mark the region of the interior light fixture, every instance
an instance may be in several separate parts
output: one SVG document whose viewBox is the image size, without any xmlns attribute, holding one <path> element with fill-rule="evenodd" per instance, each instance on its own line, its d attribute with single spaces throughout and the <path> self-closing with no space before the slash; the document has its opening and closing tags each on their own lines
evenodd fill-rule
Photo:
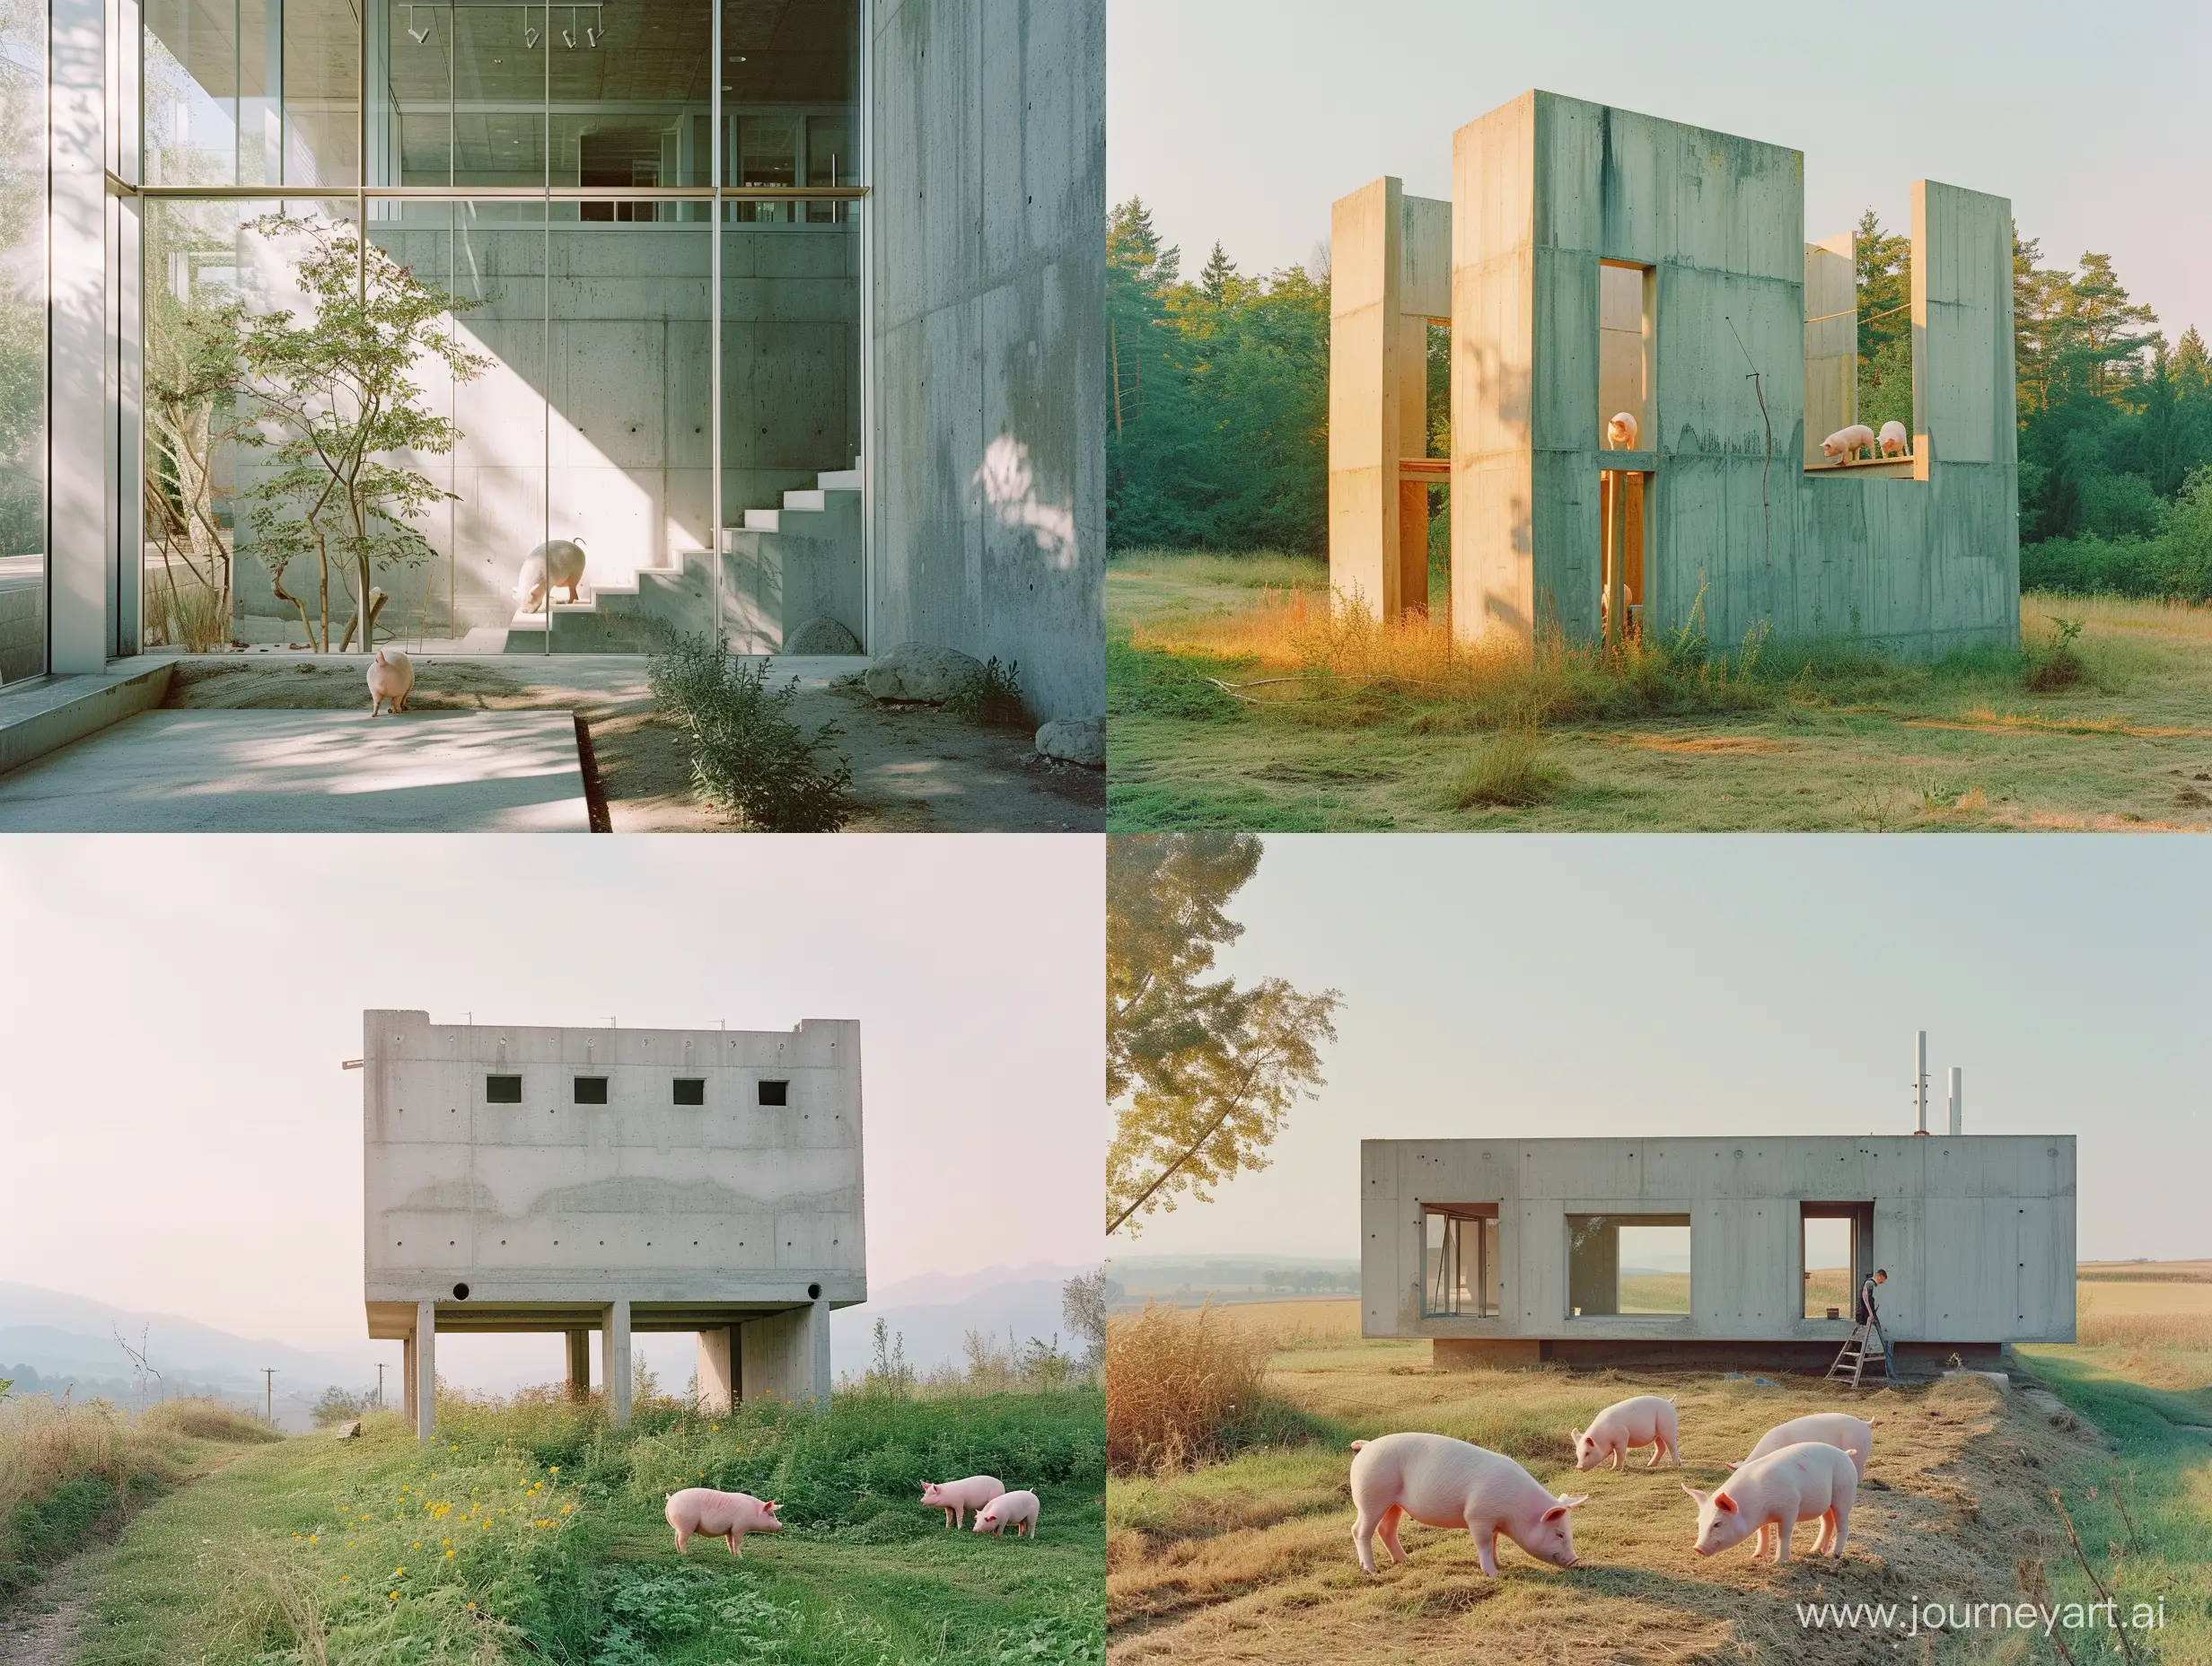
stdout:
<svg viewBox="0 0 2212 1666">
<path fill-rule="evenodd" d="M 418 29 L 416 25 L 416 6 L 408 4 L 405 8 L 407 14 L 406 31 L 411 39 L 419 46 L 426 43 L 434 31 L 434 19 Z"/>
</svg>

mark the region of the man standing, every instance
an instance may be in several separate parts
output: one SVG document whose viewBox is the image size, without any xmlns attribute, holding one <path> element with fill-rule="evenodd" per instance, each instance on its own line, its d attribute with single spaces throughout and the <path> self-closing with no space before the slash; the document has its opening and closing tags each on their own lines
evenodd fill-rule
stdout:
<svg viewBox="0 0 2212 1666">
<path fill-rule="evenodd" d="M 1878 1328 L 1880 1323 L 1874 1296 L 1875 1289 L 1887 1282 L 1886 1269 L 1877 1269 L 1862 1285 L 1859 1292 L 1855 1322 L 1861 1325 L 1870 1325 Z"/>
</svg>

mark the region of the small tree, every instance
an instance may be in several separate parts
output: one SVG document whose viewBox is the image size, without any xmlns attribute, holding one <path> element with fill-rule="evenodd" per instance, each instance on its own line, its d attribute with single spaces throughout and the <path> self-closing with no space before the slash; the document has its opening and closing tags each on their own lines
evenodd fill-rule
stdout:
<svg viewBox="0 0 2212 1666">
<path fill-rule="evenodd" d="M 199 585 L 216 600 L 214 616 L 224 638 L 229 636 L 233 592 L 232 552 L 216 514 L 215 464 L 225 444 L 238 438 L 243 422 L 238 410 L 239 344 L 244 309 L 236 301 L 213 302 L 194 294 L 181 299 L 165 287 L 148 287 L 144 400 L 148 460 L 144 486 L 146 534 L 161 548 L 171 620 L 185 614 L 172 568 L 180 559 Z"/>
<path fill-rule="evenodd" d="M 293 602 L 317 651 L 330 649 L 330 601 L 334 576 L 350 591 L 356 611 L 339 647 L 372 646 L 373 572 L 378 561 L 412 566 L 433 552 L 409 518 L 456 495 L 438 487 L 408 460 L 451 453 L 462 432 L 426 408 L 414 367 L 427 357 L 442 361 L 456 382 L 470 381 L 492 367 L 489 357 L 470 351 L 440 326 L 445 318 L 481 305 L 422 281 L 347 224 L 270 214 L 250 223 L 262 237 L 305 240 L 295 274 L 312 310 L 303 317 L 283 308 L 245 320 L 240 344 L 242 384 L 255 424 L 240 434 L 247 444 L 273 445 L 273 470 L 250 490 L 250 522 L 278 599 Z M 289 562 L 311 554 L 316 565 L 317 616 L 282 585 Z"/>
<path fill-rule="evenodd" d="M 1108 1279 L 1102 1266 L 1090 1273 L 1071 1277 L 1063 1284 L 1063 1317 L 1075 1337 L 1083 1343 L 1084 1350 L 1080 1367 L 1086 1372 L 1097 1369 L 1104 1354 Z"/>
<path fill-rule="evenodd" d="M 327 1388 L 311 1410 L 314 1427 L 322 1428 L 359 1420 L 373 1409 L 373 1394 L 367 1390 L 356 1394 L 332 1384 Z"/>
</svg>

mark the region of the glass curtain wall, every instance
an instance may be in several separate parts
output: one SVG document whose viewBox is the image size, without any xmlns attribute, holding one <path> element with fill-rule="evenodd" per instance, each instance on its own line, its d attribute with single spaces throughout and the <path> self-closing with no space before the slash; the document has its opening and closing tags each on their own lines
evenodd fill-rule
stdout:
<svg viewBox="0 0 2212 1666">
<path fill-rule="evenodd" d="M 48 13 L 44 0 L 0 0 L 0 686 L 42 674 L 46 666 L 47 625 L 47 153 Z"/>
<path fill-rule="evenodd" d="M 294 219 L 367 228 L 359 285 L 417 346 L 405 406 L 417 421 L 416 443 L 379 457 L 413 485 L 332 517 L 328 542 L 368 546 L 373 639 L 483 652 L 638 651 L 680 634 L 717 634 L 739 650 L 771 652 L 822 613 L 860 636 L 858 171 L 853 158 L 860 47 L 856 0 L 682 0 L 564 5 L 469 4 L 341 3 L 322 29 L 312 84 L 301 55 L 324 14 L 307 0 L 154 0 L 146 14 L 148 206 L 146 613 L 148 641 L 339 647 L 363 609 L 356 558 L 324 563 L 314 545 L 316 481 L 281 453 L 283 390 L 257 355 L 224 355 L 282 310 L 312 320 L 299 265 L 318 232 L 263 219 L 282 200 Z M 351 185 L 353 197 L 294 197 L 286 187 Z"/>
</svg>

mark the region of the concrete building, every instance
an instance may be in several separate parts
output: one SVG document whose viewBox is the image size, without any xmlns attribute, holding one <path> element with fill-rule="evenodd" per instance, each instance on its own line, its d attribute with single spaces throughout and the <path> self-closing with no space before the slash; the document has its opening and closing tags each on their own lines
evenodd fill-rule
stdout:
<svg viewBox="0 0 2212 1666">
<path fill-rule="evenodd" d="M 1800 152 L 1534 91 L 1456 132 L 1451 205 L 1409 197 L 1388 178 L 1338 202 L 1332 229 L 1331 583 L 1384 618 L 1426 609 L 1426 487 L 1449 482 L 1452 627 L 1457 639 L 1530 648 L 1547 634 L 1584 642 L 1698 625 L 1719 645 L 1762 629 L 1781 637 L 1846 636 L 1922 659 L 1974 644 L 2017 642 L 2018 545 L 2009 202 L 1927 180 L 1912 186 L 1913 432 L 1909 457 L 1836 463 L 1821 455 L 1821 440 L 1856 421 L 1857 321 L 1850 234 L 1805 242 Z M 1451 324 L 1451 459 L 1426 459 L 1424 363 L 1427 325 Z M 1610 443 L 1607 424 L 1622 411 L 1637 419 L 1632 447 Z"/>
<path fill-rule="evenodd" d="M 0 459 L 0 679 L 90 671 L 178 636 L 198 598 L 224 591 L 229 634 L 261 644 L 301 640 L 295 597 L 318 586 L 310 557 L 276 569 L 247 513 L 270 455 L 237 443 L 204 398 L 180 396 L 189 324 L 226 303 L 262 314 L 296 303 L 289 248 L 247 225 L 270 211 L 365 225 L 375 248 L 471 303 L 450 326 L 491 368 L 457 386 L 432 364 L 418 377 L 427 405 L 461 432 L 452 450 L 415 459 L 447 497 L 413 517 L 425 553 L 378 571 L 382 632 L 407 644 L 475 652 L 636 651 L 673 627 L 754 653 L 879 652 L 913 639 L 1014 662 L 1040 717 L 1094 716 L 1103 708 L 1104 0 L 671 0 L 562 9 L 480 0 L 38 0 L 0 24 L 1 101 L 20 93 L 36 148 L 0 156 L 0 193 L 36 197 L 23 248 L 0 250 L 6 304 L 47 318 L 53 404 L 43 376 L 16 378 L 38 409 L 0 414 L 24 455 Z M 515 581 L 533 548 L 566 539 L 588 552 L 579 596 L 524 608 Z"/>
<path fill-rule="evenodd" d="M 581 1398 L 592 1382 L 590 1335 L 600 1333 L 600 1375 L 614 1424 L 628 1422 L 631 1390 L 630 1337 L 637 1331 L 696 1331 L 701 1398 L 723 1410 L 737 1399 L 826 1399 L 831 1389 L 830 1311 L 866 1300 L 859 1024 L 850 1021 L 806 1021 L 789 1032 L 442 1025 L 412 1010 L 364 1013 L 364 1295 L 371 1338 L 404 1341 L 407 1407 L 425 1440 L 433 1432 L 436 1337 L 442 1333 L 560 1331 L 567 1336 L 568 1390 Z"/>
<path fill-rule="evenodd" d="M 1878 1302 L 1900 1361 L 1992 1360 L 2005 1342 L 2075 1340 L 2076 1151 L 2073 1136 L 1953 1136 L 1374 1140 L 1362 1142 L 1362 1335 L 1431 1338 L 1436 1363 L 1732 1363 L 1824 1370 L 1851 1331 L 1851 1293 L 1876 1267 L 1890 1273 Z"/>
</svg>

